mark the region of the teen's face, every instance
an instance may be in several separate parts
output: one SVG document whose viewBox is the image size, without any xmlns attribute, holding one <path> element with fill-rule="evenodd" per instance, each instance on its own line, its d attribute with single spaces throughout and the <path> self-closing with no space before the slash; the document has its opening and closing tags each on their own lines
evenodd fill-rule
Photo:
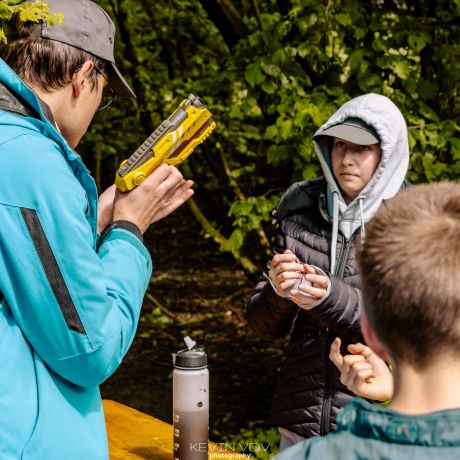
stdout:
<svg viewBox="0 0 460 460">
<path fill-rule="evenodd" d="M 381 151 L 380 144 L 366 145 L 358 145 L 340 138 L 334 138 L 334 141 L 331 155 L 333 171 L 336 180 L 342 191 L 343 196 L 346 202 L 349 203 L 354 200 L 369 182 L 378 166 L 381 158 Z"/>
</svg>

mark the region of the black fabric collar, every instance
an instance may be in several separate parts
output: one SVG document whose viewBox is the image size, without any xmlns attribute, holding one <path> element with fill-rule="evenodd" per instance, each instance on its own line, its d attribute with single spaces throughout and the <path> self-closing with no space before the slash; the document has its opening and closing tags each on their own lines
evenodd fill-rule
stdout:
<svg viewBox="0 0 460 460">
<path fill-rule="evenodd" d="M 16 115 L 40 119 L 40 114 L 33 108 L 20 96 L 13 92 L 0 81 L 0 110 Z M 41 107 L 43 114 L 54 127 L 57 127 L 53 115 L 49 106 L 40 98 L 36 95 Z"/>
</svg>

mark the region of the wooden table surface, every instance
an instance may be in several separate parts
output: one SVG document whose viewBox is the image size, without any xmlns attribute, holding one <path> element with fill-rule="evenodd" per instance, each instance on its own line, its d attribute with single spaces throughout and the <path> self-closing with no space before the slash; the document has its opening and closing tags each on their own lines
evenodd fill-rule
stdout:
<svg viewBox="0 0 460 460">
<path fill-rule="evenodd" d="M 110 460 L 173 460 L 173 427 L 169 424 L 136 410 L 110 400 L 104 400 L 103 404 L 105 415 L 110 455 Z M 247 459 L 248 457 L 234 452 L 222 450 L 219 445 L 209 442 L 209 459 Z"/>
</svg>

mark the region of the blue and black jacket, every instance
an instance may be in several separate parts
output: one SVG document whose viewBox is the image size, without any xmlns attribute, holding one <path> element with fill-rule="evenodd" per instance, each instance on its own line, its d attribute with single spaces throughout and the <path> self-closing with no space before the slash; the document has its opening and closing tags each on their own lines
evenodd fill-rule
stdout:
<svg viewBox="0 0 460 460">
<path fill-rule="evenodd" d="M 0 460 L 55 460 L 108 459 L 106 432 L 100 394 L 98 386 L 115 371 L 129 348 L 134 336 L 142 302 L 152 271 L 151 259 L 142 242 L 131 232 L 118 228 L 111 231 L 99 246 L 96 228 L 98 195 L 94 181 L 81 159 L 70 147 L 46 116 L 36 96 L 6 64 L 0 60 L 0 374 Z"/>
</svg>

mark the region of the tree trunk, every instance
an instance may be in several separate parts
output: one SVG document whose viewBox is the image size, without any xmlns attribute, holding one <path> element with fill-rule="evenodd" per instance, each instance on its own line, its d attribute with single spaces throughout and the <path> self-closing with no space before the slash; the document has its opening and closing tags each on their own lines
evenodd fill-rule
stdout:
<svg viewBox="0 0 460 460">
<path fill-rule="evenodd" d="M 231 50 L 235 47 L 239 40 L 247 36 L 248 35 L 248 31 L 240 15 L 231 0 L 200 0 L 200 2 L 210 18 L 222 35 L 227 46 Z"/>
</svg>

